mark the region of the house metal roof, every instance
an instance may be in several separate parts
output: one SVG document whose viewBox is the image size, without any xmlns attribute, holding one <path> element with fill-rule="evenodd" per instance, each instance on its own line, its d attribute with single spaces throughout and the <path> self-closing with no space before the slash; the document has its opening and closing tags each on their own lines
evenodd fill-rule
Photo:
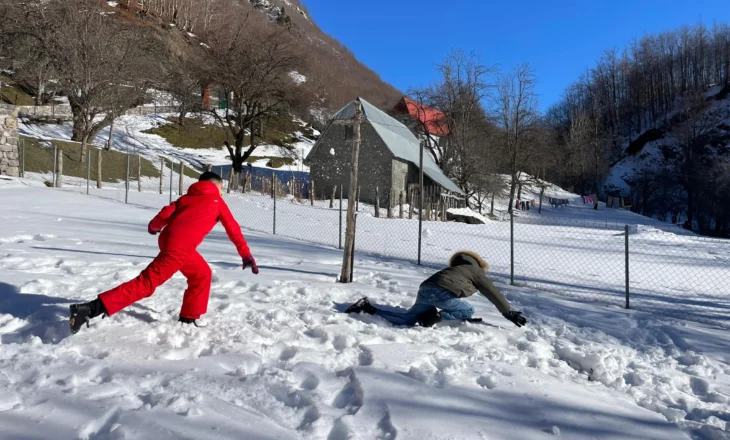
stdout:
<svg viewBox="0 0 730 440">
<path fill-rule="evenodd" d="M 363 120 L 368 120 L 378 134 L 395 157 L 410 162 L 418 168 L 420 143 L 413 133 L 403 124 L 360 97 L 355 100 L 348 104 L 335 114 L 332 120 L 350 120 L 354 118 L 356 101 L 362 104 Z M 464 195 L 463 191 L 445 175 L 428 152 L 424 152 L 423 168 L 424 174 L 447 190 Z"/>
</svg>

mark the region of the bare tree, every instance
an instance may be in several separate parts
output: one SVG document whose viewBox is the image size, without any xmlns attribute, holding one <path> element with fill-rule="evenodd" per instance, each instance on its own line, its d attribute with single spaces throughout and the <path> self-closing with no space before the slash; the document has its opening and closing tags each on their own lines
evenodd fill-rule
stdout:
<svg viewBox="0 0 730 440">
<path fill-rule="evenodd" d="M 234 173 L 240 173 L 244 162 L 250 157 L 257 147 L 255 137 L 257 127 L 264 118 L 285 114 L 303 98 L 303 89 L 299 88 L 290 75 L 295 70 L 304 63 L 302 57 L 296 50 L 290 36 L 277 27 L 239 17 L 229 17 L 211 36 L 209 54 L 209 76 L 214 79 L 216 85 L 228 94 L 228 106 L 224 113 L 215 110 L 211 112 L 219 123 L 229 131 L 233 139 L 233 145 L 226 143 L 231 159 Z M 244 152 L 245 137 L 249 134 L 249 144 Z"/>
<path fill-rule="evenodd" d="M 512 212 L 517 188 L 519 184 L 522 171 L 536 151 L 534 144 L 540 121 L 537 96 L 534 90 L 536 82 L 535 76 L 529 65 L 523 64 L 512 73 L 504 76 L 498 81 L 497 90 L 493 100 L 494 120 L 501 132 L 497 135 L 498 143 L 505 157 L 507 167 L 510 175 L 509 212 Z"/>
</svg>

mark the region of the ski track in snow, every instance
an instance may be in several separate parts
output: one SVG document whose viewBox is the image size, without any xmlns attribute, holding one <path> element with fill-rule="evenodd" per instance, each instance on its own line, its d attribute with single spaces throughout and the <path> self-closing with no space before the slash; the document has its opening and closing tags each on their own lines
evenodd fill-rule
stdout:
<svg viewBox="0 0 730 440">
<path fill-rule="evenodd" d="M 156 211 L 0 179 L 0 200 L 17 208 L 0 215 L 0 438 L 160 439 L 185 438 L 278 439 L 483 439 L 584 438 L 729 439 L 730 339 L 726 330 L 610 307 L 574 302 L 543 292 L 501 285 L 512 303 L 529 317 L 529 325 L 519 330 L 502 318 L 484 298 L 470 299 L 485 324 L 439 324 L 435 329 L 395 328 L 374 316 L 348 316 L 337 311 L 365 294 L 380 306 L 409 307 L 428 270 L 405 263 L 358 257 L 353 285 L 335 284 L 342 255 L 336 250 L 256 233 L 246 234 L 263 271 L 258 277 L 240 270 L 237 254 L 219 227 L 199 248 L 215 272 L 206 328 L 185 327 L 175 322 L 186 280 L 178 274 L 152 296 L 111 318 L 92 322 L 92 326 L 69 338 L 66 317 L 69 303 L 92 299 L 97 293 L 135 276 L 157 252 L 155 238 L 146 234 L 145 225 Z"/>
</svg>

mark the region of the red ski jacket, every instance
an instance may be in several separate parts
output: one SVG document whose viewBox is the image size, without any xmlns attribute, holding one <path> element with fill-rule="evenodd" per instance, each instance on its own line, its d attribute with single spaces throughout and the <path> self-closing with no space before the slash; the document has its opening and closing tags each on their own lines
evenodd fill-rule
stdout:
<svg viewBox="0 0 730 440">
<path fill-rule="evenodd" d="M 151 220 L 148 227 L 150 233 L 162 232 L 159 238 L 159 245 L 161 250 L 173 250 L 187 252 L 191 252 L 196 249 L 219 220 L 222 224 L 229 238 L 235 245 L 239 254 L 243 258 L 251 254 L 240 227 L 223 199 L 217 186 L 213 182 L 203 181 L 194 184 L 189 188 L 187 194 L 161 210 L 159 214 Z"/>
</svg>

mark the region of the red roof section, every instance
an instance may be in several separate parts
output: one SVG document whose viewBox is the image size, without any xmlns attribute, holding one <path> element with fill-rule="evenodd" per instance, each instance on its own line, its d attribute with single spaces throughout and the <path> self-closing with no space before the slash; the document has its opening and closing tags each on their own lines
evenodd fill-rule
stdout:
<svg viewBox="0 0 730 440">
<path fill-rule="evenodd" d="M 404 96 L 394 109 L 401 113 L 406 113 L 418 120 L 425 125 L 428 130 L 429 134 L 436 136 L 447 136 L 449 133 L 445 114 L 438 110 L 419 103 Z"/>
</svg>

